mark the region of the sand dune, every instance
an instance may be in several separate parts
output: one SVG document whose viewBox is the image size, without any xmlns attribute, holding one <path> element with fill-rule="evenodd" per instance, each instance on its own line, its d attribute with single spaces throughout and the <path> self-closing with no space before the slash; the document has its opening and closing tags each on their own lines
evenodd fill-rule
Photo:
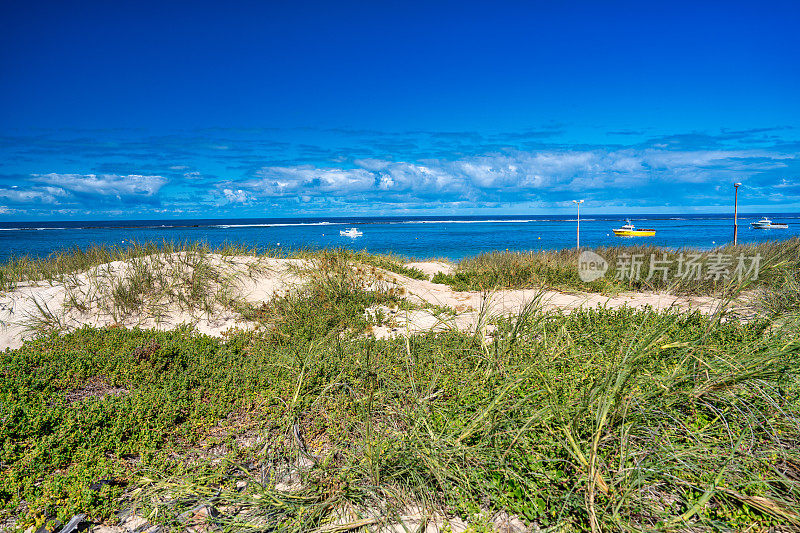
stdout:
<svg viewBox="0 0 800 533">
<path fill-rule="evenodd" d="M 295 288 L 303 282 L 292 267 L 305 266 L 303 260 L 244 257 L 225 257 L 214 254 L 204 255 L 201 261 L 178 252 L 167 257 L 155 256 L 141 259 L 148 268 L 139 268 L 140 260 L 127 262 L 117 261 L 97 266 L 85 272 L 52 282 L 31 282 L 17 285 L 14 290 L 0 295 L 0 349 L 19 347 L 24 340 L 32 337 L 43 328 L 54 327 L 67 331 L 86 325 L 101 327 L 111 325 L 172 330 L 182 324 L 189 324 L 202 333 L 217 337 L 234 327 L 248 328 L 256 325 L 243 320 L 235 307 L 237 300 L 256 304 Z M 162 293 L 144 294 L 141 306 L 133 309 L 115 304 L 115 294 L 130 288 L 136 276 L 154 269 L 160 271 L 169 287 L 162 287 Z M 213 269 L 213 283 L 193 271 L 198 268 Z M 192 287 L 191 283 L 206 281 L 203 287 Z M 204 291 L 198 300 L 192 292 Z"/>
<path fill-rule="evenodd" d="M 301 269 L 309 265 L 305 260 L 262 258 L 241 256 L 233 257 L 208 254 L 199 259 L 179 253 L 168 256 L 154 256 L 126 262 L 116 261 L 56 281 L 18 284 L 15 289 L 0 295 L 0 349 L 19 347 L 25 339 L 31 338 L 44 328 L 53 327 L 67 331 L 86 325 L 171 329 L 187 323 L 206 335 L 219 336 L 232 328 L 251 328 L 257 325 L 242 319 L 235 302 L 258 304 L 302 286 L 304 281 Z M 651 307 L 656 310 L 698 310 L 704 313 L 713 313 L 721 303 L 712 297 L 684 297 L 655 293 L 628 293 L 610 297 L 597 294 L 569 294 L 553 291 L 525 290 L 502 290 L 489 293 L 454 291 L 448 286 L 382 271 L 382 285 L 398 289 L 410 301 L 420 305 L 417 310 L 372 309 L 367 312 L 386 317 L 383 324 L 372 329 L 378 338 L 425 331 L 450 329 L 475 330 L 488 318 L 498 315 L 516 315 L 530 302 L 537 300 L 544 310 L 568 311 L 582 307 Z M 133 284 L 139 275 L 155 269 L 167 280 L 154 284 L 166 292 L 143 295 L 141 306 L 131 309 L 117 303 L 126 289 L 135 290 Z M 442 262 L 415 262 L 407 265 L 421 270 L 428 276 L 452 270 L 452 266 Z M 213 282 L 195 275 L 198 268 L 211 269 Z M 191 300 L 187 291 L 204 291 L 200 300 Z M 201 282 L 205 285 L 199 288 L 192 285 Z"/>
</svg>

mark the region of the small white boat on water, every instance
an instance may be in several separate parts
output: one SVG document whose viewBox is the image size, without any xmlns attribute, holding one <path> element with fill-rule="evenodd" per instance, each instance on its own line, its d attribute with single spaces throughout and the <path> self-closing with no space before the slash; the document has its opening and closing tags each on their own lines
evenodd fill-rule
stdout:
<svg viewBox="0 0 800 533">
<path fill-rule="evenodd" d="M 762 219 L 756 222 L 752 222 L 751 225 L 753 229 L 787 229 L 789 225 L 785 223 L 773 222 L 767 217 L 763 217 Z"/>
<path fill-rule="evenodd" d="M 340 230 L 339 232 L 340 236 L 350 237 L 351 238 L 355 238 L 359 237 L 363 235 L 363 232 L 359 231 L 357 228 L 353 227 L 346 230 Z"/>
</svg>

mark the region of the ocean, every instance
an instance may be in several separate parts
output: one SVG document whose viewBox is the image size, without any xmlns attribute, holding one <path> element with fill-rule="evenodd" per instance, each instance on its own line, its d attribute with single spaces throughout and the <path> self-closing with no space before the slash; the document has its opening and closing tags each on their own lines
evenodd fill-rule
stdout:
<svg viewBox="0 0 800 533">
<path fill-rule="evenodd" d="M 455 260 L 492 250 L 533 251 L 573 247 L 576 243 L 576 216 L 534 216 L 516 215 L 512 216 L 452 216 L 311 218 L 158 220 L 33 222 L 0 222 L 0 263 L 16 256 L 45 257 L 52 253 L 71 248 L 102 244 L 125 246 L 134 241 L 204 242 L 210 245 L 239 244 L 266 249 L 334 248 L 339 247 L 376 253 L 391 253 L 417 259 L 440 258 Z M 733 241 L 732 215 L 661 215 L 630 216 L 637 228 L 652 228 L 658 231 L 653 238 L 619 238 L 611 230 L 625 223 L 624 215 L 588 215 L 581 218 L 581 247 L 636 244 L 649 244 L 672 248 L 691 247 L 707 249 Z M 772 220 L 789 223 L 788 229 L 754 230 L 748 224 L 766 215 L 765 213 L 739 215 L 739 243 L 751 243 L 784 239 L 800 235 L 800 213 L 766 214 Z M 363 232 L 363 236 L 352 238 L 340 236 L 338 231 L 354 226 Z"/>
</svg>

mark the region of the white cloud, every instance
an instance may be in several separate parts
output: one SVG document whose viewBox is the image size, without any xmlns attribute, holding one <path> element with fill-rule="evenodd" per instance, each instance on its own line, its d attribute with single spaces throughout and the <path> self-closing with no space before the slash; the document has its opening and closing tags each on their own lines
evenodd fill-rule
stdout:
<svg viewBox="0 0 800 533">
<path fill-rule="evenodd" d="M 366 158 L 364 159 L 357 159 L 353 162 L 356 166 L 372 171 L 381 170 L 387 167 L 391 163 L 388 161 L 378 159 Z"/>
<path fill-rule="evenodd" d="M 264 167 L 256 173 L 256 179 L 250 180 L 242 185 L 265 196 L 277 196 L 296 195 L 300 193 L 321 195 L 326 194 L 340 195 L 356 192 L 362 192 L 371 190 L 375 183 L 375 174 L 365 169 L 352 169 L 318 168 L 306 165 L 291 167 Z"/>
<path fill-rule="evenodd" d="M 251 203 L 252 197 L 248 193 L 241 189 L 235 190 L 225 188 L 222 192 L 228 203 L 232 203 L 247 204 Z"/>
<path fill-rule="evenodd" d="M 251 197 L 319 197 L 329 202 L 335 199 L 348 203 L 369 201 L 406 202 L 442 201 L 453 205 L 457 202 L 515 202 L 545 200 L 559 193 L 594 192 L 605 197 L 629 197 L 632 188 L 669 186 L 671 198 L 680 200 L 680 194 L 691 198 L 694 185 L 717 182 L 784 167 L 793 154 L 779 154 L 756 150 L 711 150 L 677 151 L 654 148 L 613 150 L 545 150 L 533 152 L 511 151 L 467 157 L 455 160 L 434 159 L 415 162 L 400 162 L 378 159 L 357 159 L 353 168 L 320 168 L 307 165 L 274 167 L 264 167 L 256 172 L 256 178 L 237 183 L 238 193 L 248 191 Z"/>
<path fill-rule="evenodd" d="M 508 150 L 450 159 L 444 158 L 397 161 L 387 158 L 355 159 L 349 167 L 331 162 L 327 166 L 297 165 L 263 166 L 248 178 L 218 182 L 202 171 L 180 166 L 184 177 L 177 177 L 172 196 L 163 189 L 169 179 L 158 175 L 138 175 L 53 173 L 33 176 L 26 182 L 0 189 L 0 201 L 14 208 L 21 208 L 33 203 L 96 209 L 96 205 L 118 197 L 148 213 L 159 207 L 197 209 L 195 190 L 209 184 L 208 196 L 201 201 L 203 208 L 213 206 L 280 208 L 294 202 L 316 209 L 345 209 L 383 204 L 386 210 L 456 208 L 517 205 L 524 206 L 554 207 L 577 194 L 606 204 L 628 202 L 634 205 L 695 205 L 704 197 L 709 202 L 723 194 L 713 188 L 728 182 L 746 180 L 754 196 L 761 186 L 773 185 L 788 190 L 794 182 L 783 177 L 795 175 L 800 166 L 797 154 L 763 150 L 689 150 L 667 149 L 650 145 L 612 149 L 564 149 L 550 148 L 533 151 Z"/>
<path fill-rule="evenodd" d="M 43 175 L 34 175 L 32 180 L 53 185 L 74 193 L 91 194 L 122 197 L 131 196 L 150 197 L 156 195 L 161 188 L 168 182 L 167 178 L 155 175 L 125 175 L 105 174 L 101 175 L 89 174 L 65 174 L 51 173 Z"/>
<path fill-rule="evenodd" d="M 774 188 L 800 188 L 800 178 L 793 179 L 790 181 L 783 177 L 780 182 L 771 186 Z"/>
<path fill-rule="evenodd" d="M 56 203 L 59 197 L 64 197 L 68 195 L 63 189 L 56 187 L 42 186 L 27 189 L 14 186 L 10 188 L 0 189 L 0 197 L 15 203 L 26 203 L 37 202 L 51 204 Z"/>
</svg>

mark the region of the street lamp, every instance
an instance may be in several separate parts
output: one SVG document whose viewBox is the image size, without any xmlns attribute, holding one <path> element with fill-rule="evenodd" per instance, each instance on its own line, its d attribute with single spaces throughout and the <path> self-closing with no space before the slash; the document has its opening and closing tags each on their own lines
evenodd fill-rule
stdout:
<svg viewBox="0 0 800 533">
<path fill-rule="evenodd" d="M 572 202 L 576 204 L 577 206 L 577 247 L 578 253 L 580 250 L 580 205 L 585 201 L 583 200 L 573 200 Z"/>
<path fill-rule="evenodd" d="M 735 198 L 734 221 L 734 238 L 733 243 L 735 247 L 737 245 L 738 235 L 738 189 L 742 184 L 737 182 L 738 183 L 734 183 L 735 193 Z"/>
</svg>

